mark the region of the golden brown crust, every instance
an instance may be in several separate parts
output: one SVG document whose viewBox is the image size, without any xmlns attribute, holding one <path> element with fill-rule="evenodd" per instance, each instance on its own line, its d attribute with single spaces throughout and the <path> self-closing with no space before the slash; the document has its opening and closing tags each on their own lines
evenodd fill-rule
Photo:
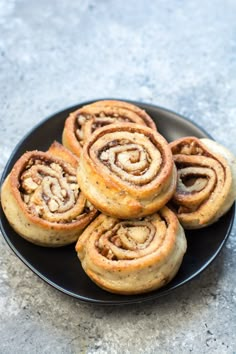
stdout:
<svg viewBox="0 0 236 354">
<path fill-rule="evenodd" d="M 150 214 L 162 208 L 173 195 L 176 185 L 176 171 L 170 149 L 165 139 L 158 133 L 147 127 L 131 123 L 123 123 L 122 125 L 114 124 L 99 129 L 91 135 L 90 140 L 84 147 L 80 160 L 77 176 L 80 186 L 89 201 L 98 209 L 108 215 L 120 218 L 135 218 Z"/>
<path fill-rule="evenodd" d="M 182 262 L 183 257 L 186 250 L 186 241 L 184 232 L 175 215 L 169 208 L 165 207 L 157 213 L 138 220 L 121 220 L 106 216 L 102 214 L 95 219 L 85 230 L 77 242 L 76 249 L 79 258 L 83 268 L 87 274 L 97 285 L 106 290 L 113 293 L 128 295 L 143 293 L 157 289 L 167 284 L 176 274 Z"/>
<path fill-rule="evenodd" d="M 130 122 L 144 125 L 156 130 L 156 125 L 149 115 L 142 109 L 132 104 L 126 102 L 114 100 L 105 100 L 103 101 L 97 101 L 91 104 L 85 106 L 71 113 L 67 119 L 66 119 L 62 137 L 63 145 L 66 147 L 78 156 L 80 156 L 82 147 L 89 137 L 97 128 L 120 122 Z"/>
<path fill-rule="evenodd" d="M 78 157 L 69 150 L 66 148 L 61 144 L 56 141 L 54 141 L 50 146 L 47 152 L 54 156 L 61 159 L 66 162 L 70 164 L 73 168 L 77 169 L 78 167 L 79 160 Z"/>
<path fill-rule="evenodd" d="M 4 212 L 9 222 L 16 232 L 27 240 L 39 245 L 56 247 L 68 244 L 76 241 L 79 235 L 91 220 L 95 217 L 97 212 L 94 207 L 88 206 L 85 196 L 80 192 L 76 178 L 76 169 L 78 166 L 78 160 L 60 144 L 55 143 L 49 148 L 49 152 L 33 151 L 27 152 L 16 162 L 11 172 L 6 179 L 3 184 L 1 192 L 1 201 Z"/>
<path fill-rule="evenodd" d="M 213 150 L 216 145 L 214 141 L 207 139 L 206 141 L 198 139 L 194 137 L 186 137 L 176 140 L 170 144 L 178 172 L 178 179 L 177 188 L 172 200 L 172 204 L 182 225 L 187 229 L 201 228 L 211 224 L 219 219 L 222 215 L 226 213 L 233 203 L 235 199 L 235 176 L 231 173 L 235 168 L 235 159 L 232 157 L 232 162 L 233 170 L 230 165 L 224 157 L 219 154 L 220 149 L 216 150 L 216 154 Z"/>
<path fill-rule="evenodd" d="M 113 100 L 99 100 L 101 101 L 97 101 L 92 104 L 94 106 L 100 106 L 101 108 L 106 107 L 110 107 L 110 106 L 118 108 L 121 108 L 136 114 L 139 117 L 141 117 L 145 124 L 152 129 L 157 130 L 157 128 L 154 122 L 150 116 L 149 116 L 145 110 L 131 103 L 123 101 Z M 139 123 L 135 121 L 134 121 L 134 123 Z"/>
</svg>

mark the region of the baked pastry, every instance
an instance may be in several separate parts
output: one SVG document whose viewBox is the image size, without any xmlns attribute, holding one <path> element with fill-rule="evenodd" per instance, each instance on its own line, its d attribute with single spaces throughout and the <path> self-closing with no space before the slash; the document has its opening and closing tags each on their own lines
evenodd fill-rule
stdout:
<svg viewBox="0 0 236 354">
<path fill-rule="evenodd" d="M 148 126 L 156 131 L 156 125 L 149 115 L 142 109 L 132 104 L 126 102 L 113 100 L 105 100 L 103 101 L 97 101 L 91 104 L 85 106 L 71 113 L 67 119 L 66 119 L 62 137 L 63 145 L 66 147 L 78 156 L 80 156 L 82 147 L 89 137 L 97 128 L 114 123 L 130 122 Z"/>
<path fill-rule="evenodd" d="M 176 185 L 176 170 L 173 160 L 171 151 L 167 142 L 159 133 L 145 126 L 131 123 L 123 123 L 122 125 L 118 124 L 112 124 L 99 129 L 91 135 L 89 141 L 85 144 L 80 160 L 77 176 L 79 184 L 87 199 L 99 210 L 108 215 L 123 219 L 138 218 L 153 213 L 161 208 L 167 203 L 174 193 Z"/>
<path fill-rule="evenodd" d="M 59 143 L 54 142 L 48 152 L 34 151 L 26 152 L 15 164 L 12 170 L 4 182 L 1 191 L 1 201 L 4 213 L 13 229 L 21 236 L 31 242 L 39 245 L 56 247 L 65 245 L 76 241 L 82 231 L 97 214 L 96 210 L 86 199 L 82 192 L 80 191 L 76 177 L 76 170 L 78 166 L 78 161 L 76 157 Z"/>
<path fill-rule="evenodd" d="M 159 288 L 167 284 L 176 275 L 182 262 L 183 257 L 186 251 L 186 240 L 184 231 L 174 213 L 165 206 L 157 213 L 138 220 L 120 220 L 101 214 L 87 227 L 78 240 L 76 244 L 76 252 L 87 275 L 100 287 L 110 292 L 119 294 L 130 295 L 148 292 Z"/>
<path fill-rule="evenodd" d="M 186 137 L 176 140 L 170 144 L 178 172 L 178 177 L 177 188 L 172 200 L 172 204 L 183 227 L 187 229 L 195 229 L 204 227 L 213 223 L 226 213 L 232 205 L 236 197 L 236 161 L 234 156 L 224 147 L 210 139 L 198 139 L 194 137 Z"/>
<path fill-rule="evenodd" d="M 131 122 L 139 124 L 144 124 L 149 127 L 155 130 L 157 130 L 156 126 L 154 122 L 144 109 L 142 109 L 136 105 L 133 104 L 125 101 L 113 100 L 98 100 L 100 101 L 95 101 L 94 103 L 87 105 L 87 107 L 92 106 L 100 107 L 101 109 L 106 108 L 112 108 L 116 110 L 122 109 L 121 110 L 121 114 L 123 109 L 124 110 L 136 114 L 131 117 L 127 116 L 127 118 L 124 117 L 126 122 Z M 122 117 L 118 117 L 118 121 L 123 121 Z M 117 121 L 116 120 L 111 123 L 117 123 Z"/>
</svg>

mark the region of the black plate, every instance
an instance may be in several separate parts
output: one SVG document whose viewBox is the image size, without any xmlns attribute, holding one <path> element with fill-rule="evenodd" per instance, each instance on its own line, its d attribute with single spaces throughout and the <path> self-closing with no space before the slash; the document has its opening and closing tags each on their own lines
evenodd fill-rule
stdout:
<svg viewBox="0 0 236 354">
<path fill-rule="evenodd" d="M 139 302 L 156 298 L 166 294 L 194 278 L 210 264 L 218 254 L 229 236 L 232 227 L 234 216 L 234 205 L 228 213 L 213 225 L 203 229 L 186 232 L 188 248 L 182 264 L 176 277 L 166 286 L 156 291 L 145 294 L 132 296 L 115 295 L 102 290 L 93 283 L 87 276 L 82 269 L 79 261 L 72 245 L 57 249 L 45 248 L 33 245 L 22 238 L 10 227 L 0 207 L 1 230 L 8 244 L 19 258 L 34 272 L 41 278 L 57 289 L 65 293 L 83 301 L 100 303 L 105 304 L 125 304 Z M 17 159 L 27 150 L 32 150 L 36 149 L 46 151 L 54 139 L 60 142 L 65 119 L 71 111 L 91 102 L 85 102 L 55 114 L 42 122 L 34 128 L 31 132 L 27 134 L 14 150 L 5 168 L 1 180 L 1 184 L 12 168 Z M 210 137 L 205 131 L 188 120 L 168 110 L 152 105 L 135 102 L 133 102 L 146 110 L 157 124 L 159 132 L 165 136 L 169 142 L 183 136 Z"/>
</svg>

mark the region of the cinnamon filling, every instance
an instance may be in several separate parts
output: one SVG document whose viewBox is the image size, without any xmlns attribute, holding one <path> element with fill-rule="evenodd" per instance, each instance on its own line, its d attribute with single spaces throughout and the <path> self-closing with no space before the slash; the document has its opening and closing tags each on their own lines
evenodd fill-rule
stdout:
<svg viewBox="0 0 236 354">
<path fill-rule="evenodd" d="M 101 234 L 99 238 L 96 243 L 96 247 L 99 253 L 108 259 L 113 260 L 130 259 L 134 259 L 141 256 L 146 254 L 154 239 L 156 232 L 156 228 L 151 222 L 141 221 L 124 221 L 116 224 L 112 229 Z"/>
<path fill-rule="evenodd" d="M 66 163 L 57 161 L 35 158 L 31 158 L 25 168 L 20 177 L 20 185 L 19 189 L 23 200 L 27 207 L 28 211 L 34 215 L 49 221 L 63 223 L 76 221 L 81 213 L 87 213 L 91 211 L 92 205 L 86 205 L 85 198 L 80 196 L 80 192 L 76 177 L 76 171 L 73 167 Z"/>
<path fill-rule="evenodd" d="M 122 122 L 131 122 L 133 121 L 129 118 L 124 116 L 121 116 L 116 113 L 106 115 L 104 112 L 99 112 L 101 113 L 90 115 L 92 114 L 82 115 L 84 114 L 79 114 L 77 120 L 76 119 L 75 134 L 76 136 L 81 145 L 83 146 L 84 142 L 83 141 L 86 137 L 90 135 L 96 130 L 99 128 L 115 123 Z"/>
<path fill-rule="evenodd" d="M 147 148 L 142 145 L 126 139 L 118 139 L 110 142 L 99 151 L 97 153 L 98 158 L 101 162 L 118 176 L 124 180 L 139 185 L 143 185 L 147 183 L 158 174 L 159 168 L 157 163 L 154 168 L 151 156 Z M 149 172 L 150 166 L 152 167 L 152 171 L 148 177 Z M 143 180 L 138 177 L 144 176 Z"/>
<path fill-rule="evenodd" d="M 175 146 L 172 146 L 172 151 L 174 155 L 174 160 L 178 170 L 177 188 L 173 198 L 173 205 L 178 214 L 193 213 L 202 210 L 203 207 L 207 206 L 208 201 L 215 201 L 216 204 L 218 192 L 224 188 L 225 178 L 225 166 L 213 155 L 202 147 L 198 141 L 189 139 L 189 142 L 182 141 Z"/>
</svg>

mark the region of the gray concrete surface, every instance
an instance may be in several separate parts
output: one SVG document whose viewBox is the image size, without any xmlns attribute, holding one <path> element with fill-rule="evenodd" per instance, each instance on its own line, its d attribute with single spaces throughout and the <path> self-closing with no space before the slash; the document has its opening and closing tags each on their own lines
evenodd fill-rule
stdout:
<svg viewBox="0 0 236 354">
<path fill-rule="evenodd" d="M 84 100 L 111 96 L 155 103 L 183 114 L 199 124 L 212 134 L 214 138 L 228 147 L 236 154 L 236 4 L 235 0 L 216 0 L 208 1 L 180 0 L 158 1 L 132 0 L 125 1 L 117 0 L 56 0 L 52 1 L 0 0 L 0 165 L 1 173 L 12 150 L 21 137 L 32 127 L 49 114 Z M 0 237 L 0 354 L 23 353 L 92 353 L 207 353 L 232 354 L 236 352 L 236 242 L 235 223 L 230 238 L 217 260 L 198 278 L 167 296 L 152 302 L 124 307 L 104 307 L 82 303 L 60 293 L 46 284 L 30 271 L 12 252 L 2 237 Z"/>
</svg>

